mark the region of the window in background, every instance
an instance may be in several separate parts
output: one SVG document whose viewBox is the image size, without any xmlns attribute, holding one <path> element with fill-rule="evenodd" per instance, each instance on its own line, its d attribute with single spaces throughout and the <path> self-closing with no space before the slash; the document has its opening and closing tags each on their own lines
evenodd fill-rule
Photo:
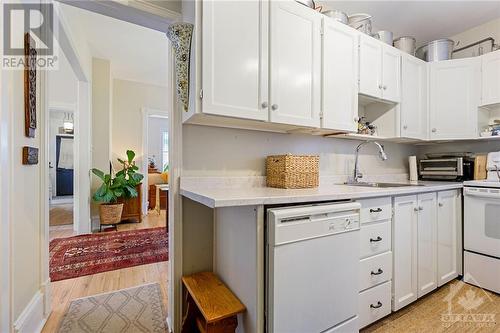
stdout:
<svg viewBox="0 0 500 333">
<path fill-rule="evenodd" d="M 162 171 L 164 171 L 168 170 L 169 159 L 168 150 L 168 131 L 167 133 L 166 131 L 162 133 Z"/>
</svg>

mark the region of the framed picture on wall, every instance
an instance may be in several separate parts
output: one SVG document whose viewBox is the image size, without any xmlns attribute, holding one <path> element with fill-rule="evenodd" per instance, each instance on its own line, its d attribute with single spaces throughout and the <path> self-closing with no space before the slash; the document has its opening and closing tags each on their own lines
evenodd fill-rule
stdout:
<svg viewBox="0 0 500 333">
<path fill-rule="evenodd" d="M 24 40 L 25 62 L 24 81 L 25 116 L 25 135 L 28 137 L 35 137 L 35 132 L 37 124 L 36 101 L 36 64 L 37 52 L 35 48 L 35 42 L 32 38 L 29 33 L 26 33 Z"/>
</svg>

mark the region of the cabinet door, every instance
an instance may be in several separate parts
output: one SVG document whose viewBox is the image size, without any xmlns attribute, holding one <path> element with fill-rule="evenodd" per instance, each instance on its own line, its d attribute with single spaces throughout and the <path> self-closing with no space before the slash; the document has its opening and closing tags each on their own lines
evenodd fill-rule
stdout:
<svg viewBox="0 0 500 333">
<path fill-rule="evenodd" d="M 227 1 L 202 1 L 203 8 L 202 31 L 203 35 L 202 48 L 203 55 L 202 60 L 203 73 L 202 78 L 202 86 L 204 94 L 202 102 L 202 109 L 204 113 L 259 120 L 268 120 L 269 112 L 265 104 L 268 100 L 268 6 L 266 1 L 247 1 L 243 2 Z"/>
<path fill-rule="evenodd" d="M 427 63 L 412 56 L 402 56 L 402 71 L 401 75 L 402 93 L 400 106 L 401 114 L 401 137 L 420 139 L 427 139 L 428 135 L 427 80 Z"/>
<path fill-rule="evenodd" d="M 458 242 L 461 237 L 459 230 L 461 211 L 461 203 L 458 190 L 439 192 L 438 193 L 437 235 L 438 273 L 438 286 L 445 284 L 458 276 L 458 265 L 459 251 Z"/>
<path fill-rule="evenodd" d="M 480 58 L 469 58 L 430 63 L 430 139 L 476 138 L 478 135 L 477 131 L 478 125 L 478 112 L 480 84 Z"/>
<path fill-rule="evenodd" d="M 400 102 L 401 90 L 400 77 L 401 57 L 400 52 L 394 48 L 384 45 L 382 49 L 382 98 L 389 101 L 396 102 Z"/>
<path fill-rule="evenodd" d="M 335 21 L 328 18 L 324 18 L 323 23 L 323 50 L 322 54 L 323 58 L 322 115 L 322 128 L 356 132 L 357 128 L 358 102 L 358 88 L 357 84 L 359 60 L 358 57 L 358 39 L 359 33 L 341 23 Z"/>
<path fill-rule="evenodd" d="M 392 305 L 394 311 L 398 310 L 416 300 L 417 298 L 417 222 L 418 214 L 417 197 L 413 195 L 394 198 L 393 238 L 393 258 L 394 262 L 393 271 L 393 293 L 394 297 Z"/>
<path fill-rule="evenodd" d="M 436 192 L 432 193 L 426 193 L 418 196 L 418 208 L 419 212 L 418 221 L 418 276 L 418 298 L 437 288 L 437 217 Z"/>
<path fill-rule="evenodd" d="M 481 105 L 488 105 L 493 104 L 500 103 L 500 51 L 496 51 L 487 54 L 482 57 L 482 98 Z"/>
<path fill-rule="evenodd" d="M 320 92 L 321 70 L 321 14 L 296 2 L 290 1 L 277 1 L 271 3 L 270 35 L 271 40 L 270 45 L 271 58 L 270 69 L 270 90 L 271 96 L 270 101 L 271 105 L 270 118 L 272 122 L 311 127 L 320 127 L 320 112 L 321 96 Z"/>
<path fill-rule="evenodd" d="M 359 78 L 359 92 L 362 94 L 378 98 L 382 98 L 382 44 L 370 36 L 360 35 L 360 52 L 359 56 L 360 58 L 359 71 L 360 69 Z"/>
</svg>

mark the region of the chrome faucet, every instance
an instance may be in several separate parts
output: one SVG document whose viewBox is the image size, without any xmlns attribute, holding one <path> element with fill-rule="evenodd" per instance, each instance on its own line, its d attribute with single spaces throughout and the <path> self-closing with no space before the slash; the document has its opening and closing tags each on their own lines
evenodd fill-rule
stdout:
<svg viewBox="0 0 500 333">
<path fill-rule="evenodd" d="M 351 182 L 356 183 L 358 183 L 359 179 L 363 177 L 362 173 L 359 170 L 359 152 L 361 148 L 362 147 L 367 144 L 372 143 L 376 145 L 378 147 L 379 151 L 379 156 L 382 161 L 384 161 L 388 159 L 383 146 L 376 141 L 365 141 L 358 145 L 356 149 L 355 158 L 355 162 L 353 180 L 352 178 Z"/>
</svg>

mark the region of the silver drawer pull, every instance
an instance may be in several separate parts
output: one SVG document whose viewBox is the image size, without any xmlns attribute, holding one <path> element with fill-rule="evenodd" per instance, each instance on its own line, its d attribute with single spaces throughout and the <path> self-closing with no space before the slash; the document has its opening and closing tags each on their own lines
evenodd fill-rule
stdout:
<svg viewBox="0 0 500 333">
<path fill-rule="evenodd" d="M 382 212 L 382 208 L 379 208 L 375 209 L 371 209 L 369 210 L 371 214 L 372 213 L 377 213 Z"/>
<path fill-rule="evenodd" d="M 371 275 L 379 275 L 383 273 L 383 271 L 380 267 L 377 272 L 375 272 L 371 271 Z"/>
<path fill-rule="evenodd" d="M 370 242 L 378 242 L 382 240 L 382 239 L 379 235 L 376 239 L 370 238 Z"/>
<path fill-rule="evenodd" d="M 377 305 L 375 305 L 371 304 L 370 307 L 371 308 L 375 309 L 378 308 L 382 307 L 382 303 L 379 301 L 378 300 Z"/>
</svg>

